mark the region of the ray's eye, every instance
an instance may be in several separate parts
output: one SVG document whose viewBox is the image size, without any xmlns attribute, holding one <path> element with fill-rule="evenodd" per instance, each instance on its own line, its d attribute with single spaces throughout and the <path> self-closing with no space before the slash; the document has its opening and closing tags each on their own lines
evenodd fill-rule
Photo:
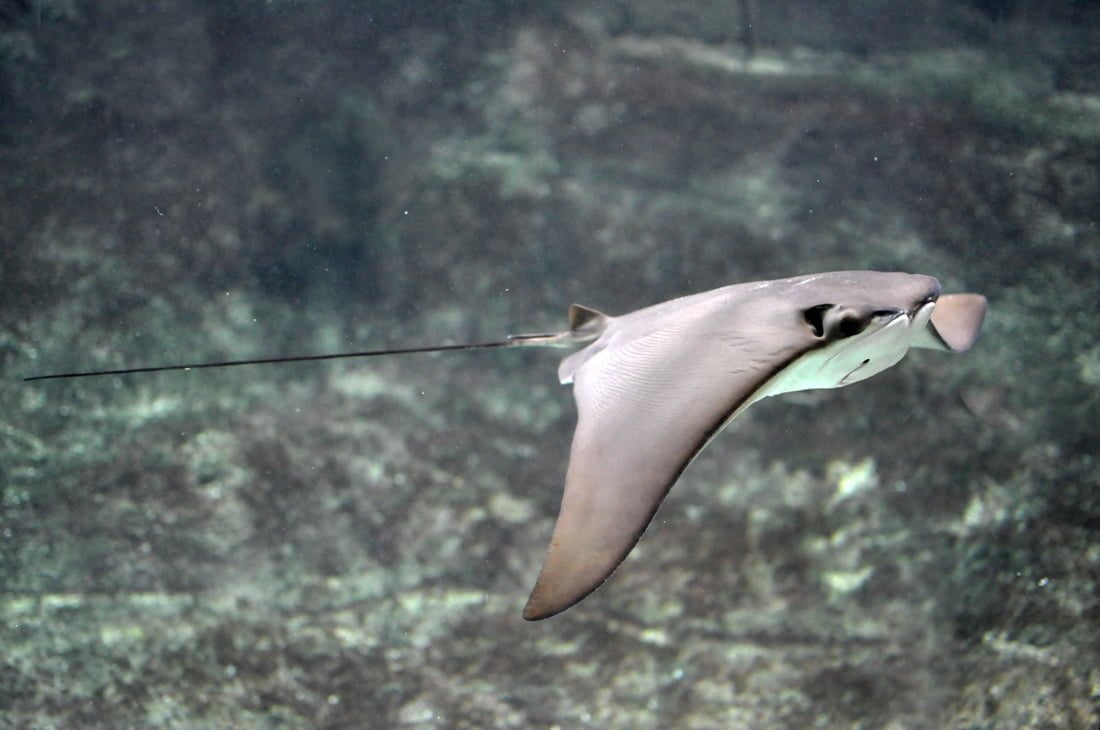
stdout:
<svg viewBox="0 0 1100 730">
<path fill-rule="evenodd" d="M 862 332 L 866 325 L 865 321 L 854 316 L 843 316 L 837 324 L 837 333 L 841 338 L 845 338 L 853 336 Z"/>
</svg>

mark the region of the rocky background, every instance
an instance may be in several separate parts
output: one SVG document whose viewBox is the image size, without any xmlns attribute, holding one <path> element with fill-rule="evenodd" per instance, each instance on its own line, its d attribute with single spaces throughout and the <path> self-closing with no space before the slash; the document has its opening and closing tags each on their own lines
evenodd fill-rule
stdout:
<svg viewBox="0 0 1100 730">
<path fill-rule="evenodd" d="M 625 2 L 258 0 L 0 0 L 0 727 L 842 728 L 1095 729 L 1100 721 L 1100 326 L 1100 10 L 1095 3 L 964 2 Z M 724 433 L 685 474 L 633 555 L 603 588 L 563 616 L 533 625 L 519 618 L 555 518 L 574 415 L 570 392 L 556 384 L 557 352 L 489 352 L 33 383 L 20 378 L 46 372 L 474 340 L 560 328 L 572 300 L 616 313 L 726 283 L 840 268 L 897 269 L 938 275 L 948 291 L 982 291 L 992 303 L 981 342 L 963 357 L 917 352 L 892 371 L 850 389 L 761 403 Z"/>
</svg>

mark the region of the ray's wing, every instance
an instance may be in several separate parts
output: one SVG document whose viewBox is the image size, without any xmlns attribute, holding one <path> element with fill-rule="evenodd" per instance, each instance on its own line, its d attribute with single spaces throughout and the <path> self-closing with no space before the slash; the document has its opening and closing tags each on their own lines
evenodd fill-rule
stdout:
<svg viewBox="0 0 1100 730">
<path fill-rule="evenodd" d="M 578 423 L 573 439 L 562 504 L 546 559 L 523 614 L 527 620 L 545 619 L 575 604 L 601 584 L 613 572 L 637 542 L 673 483 L 714 434 L 747 403 L 772 376 L 814 344 L 806 329 L 790 325 L 786 331 L 714 331 L 714 323 L 703 320 L 667 326 L 621 344 L 612 342 L 582 363 L 574 375 L 574 394 L 578 409 Z"/>
</svg>

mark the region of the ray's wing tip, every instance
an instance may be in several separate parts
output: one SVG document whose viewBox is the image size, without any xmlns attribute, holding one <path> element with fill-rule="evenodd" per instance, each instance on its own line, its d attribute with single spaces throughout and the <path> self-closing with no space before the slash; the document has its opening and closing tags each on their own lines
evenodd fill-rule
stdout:
<svg viewBox="0 0 1100 730">
<path fill-rule="evenodd" d="M 550 618 L 563 612 L 581 600 L 585 594 L 573 600 L 554 600 L 546 595 L 543 583 L 539 579 L 533 589 L 523 609 L 522 617 L 527 621 L 535 622 Z"/>
<path fill-rule="evenodd" d="M 533 622 L 551 618 L 566 611 L 579 603 L 590 595 L 605 582 L 610 573 L 601 579 L 590 585 L 570 581 L 568 576 L 558 576 L 558 579 L 547 579 L 545 575 L 540 574 L 524 607 L 522 615 L 525 620 Z"/>
<path fill-rule="evenodd" d="M 522 613 L 522 618 L 529 622 L 538 622 L 556 615 L 559 612 L 554 611 L 548 612 L 537 607 L 532 606 L 529 600 Z"/>
</svg>

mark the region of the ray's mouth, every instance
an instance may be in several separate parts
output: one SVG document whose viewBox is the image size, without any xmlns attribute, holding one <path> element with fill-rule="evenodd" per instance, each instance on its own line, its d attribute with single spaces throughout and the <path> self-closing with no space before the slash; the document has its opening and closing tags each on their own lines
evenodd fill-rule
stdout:
<svg viewBox="0 0 1100 730">
<path fill-rule="evenodd" d="M 911 319 L 914 315 L 916 310 L 909 312 L 899 308 L 879 309 L 872 313 L 873 319 L 883 319 L 888 320 L 888 323 L 903 315 L 907 315 Z"/>
<path fill-rule="evenodd" d="M 924 298 L 919 301 L 908 311 L 902 310 L 896 310 L 898 314 L 905 314 L 911 322 L 916 319 L 919 314 L 926 306 L 935 304 L 940 296 L 940 290 L 937 288 L 927 294 Z M 878 315 L 879 311 L 874 314 Z"/>
<path fill-rule="evenodd" d="M 909 314 L 910 318 L 915 317 L 920 310 L 927 305 L 936 303 L 941 293 L 941 287 L 938 285 L 927 294 L 926 296 L 913 307 Z"/>
<path fill-rule="evenodd" d="M 938 293 L 935 295 L 927 297 L 914 308 L 908 315 L 911 323 L 921 316 L 921 313 L 934 308 L 938 299 Z"/>
</svg>

